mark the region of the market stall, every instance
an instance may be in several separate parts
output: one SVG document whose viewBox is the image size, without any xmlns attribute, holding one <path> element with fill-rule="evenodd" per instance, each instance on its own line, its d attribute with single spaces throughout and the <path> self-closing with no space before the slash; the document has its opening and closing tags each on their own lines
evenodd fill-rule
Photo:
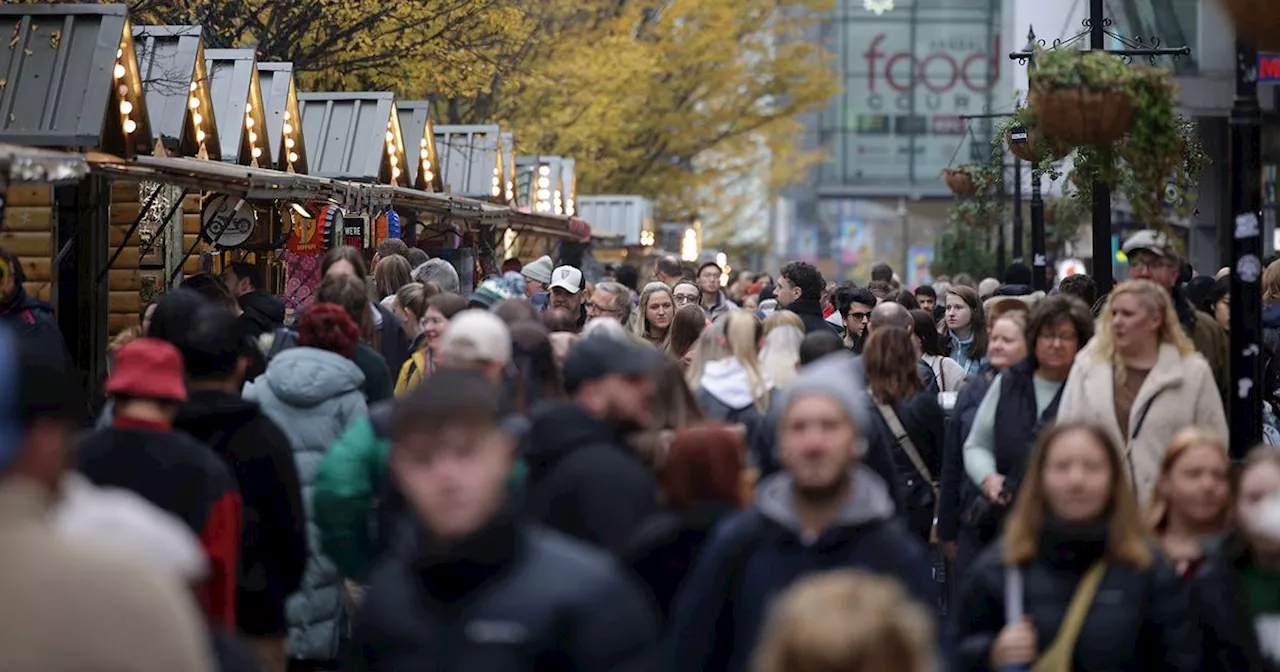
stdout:
<svg viewBox="0 0 1280 672">
<path fill-rule="evenodd" d="M 0 110 L 0 142 L 40 147 L 108 152 L 129 157 L 151 153 L 153 140 L 129 19 L 124 5 L 9 5 L 0 6 L 0 33 L 11 36 L 8 49 L 0 49 Z M 23 188 L 9 194 L 0 244 L 19 256 L 32 294 L 50 301 L 87 388 L 101 379 L 108 334 L 107 316 L 112 194 L 106 181 L 91 176 L 63 186 Z M 135 256 L 116 259 L 121 263 L 115 279 L 127 287 L 139 261 Z M 119 309 L 138 306 L 136 285 L 114 301 L 123 301 L 132 293 L 130 305 L 115 305 Z"/>
<path fill-rule="evenodd" d="M 444 181 L 437 162 L 438 158 L 434 127 L 431 117 L 431 104 L 427 101 L 396 101 L 403 136 L 409 148 L 417 147 L 417 157 L 408 161 L 409 173 L 409 185 L 418 190 L 442 194 L 445 190 Z"/>
<path fill-rule="evenodd" d="M 186 234 L 194 241 L 199 229 L 201 192 L 158 182 L 135 183 L 120 180 L 112 185 L 112 260 L 109 290 L 115 298 L 108 320 L 112 334 L 138 324 L 139 314 L 125 292 L 138 294 L 138 312 L 169 287 L 169 279 L 183 262 Z M 156 156 L 179 156 L 215 161 L 223 153 L 212 102 L 201 26 L 166 26 L 138 25 L 133 30 Z M 198 259 L 192 261 L 188 273 L 199 271 Z M 136 266 L 126 265 L 136 257 Z"/>
</svg>

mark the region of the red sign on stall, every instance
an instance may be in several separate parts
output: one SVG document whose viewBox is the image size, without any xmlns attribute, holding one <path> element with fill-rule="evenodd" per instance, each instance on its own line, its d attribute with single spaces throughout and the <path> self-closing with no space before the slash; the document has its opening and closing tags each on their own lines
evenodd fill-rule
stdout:
<svg viewBox="0 0 1280 672">
<path fill-rule="evenodd" d="M 1258 60 L 1258 83 L 1273 83 L 1280 82 L 1280 54 L 1276 53 L 1259 53 Z"/>
</svg>

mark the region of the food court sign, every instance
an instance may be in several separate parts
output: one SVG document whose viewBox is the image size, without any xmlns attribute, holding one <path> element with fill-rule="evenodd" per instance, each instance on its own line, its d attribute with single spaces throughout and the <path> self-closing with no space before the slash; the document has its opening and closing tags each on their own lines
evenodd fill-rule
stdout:
<svg viewBox="0 0 1280 672">
<path fill-rule="evenodd" d="M 932 183 L 955 156 L 960 163 L 989 156 L 981 122 L 974 122 L 978 143 L 966 138 L 968 125 L 960 116 L 1010 106 L 1009 86 L 1000 86 L 1010 69 L 1000 41 L 1000 15 L 984 4 L 982 9 L 958 7 L 945 2 L 943 7 L 923 6 L 896 9 L 877 20 L 856 21 L 846 20 L 840 25 L 845 76 L 845 90 L 840 109 L 845 137 L 839 152 L 852 183 Z"/>
</svg>

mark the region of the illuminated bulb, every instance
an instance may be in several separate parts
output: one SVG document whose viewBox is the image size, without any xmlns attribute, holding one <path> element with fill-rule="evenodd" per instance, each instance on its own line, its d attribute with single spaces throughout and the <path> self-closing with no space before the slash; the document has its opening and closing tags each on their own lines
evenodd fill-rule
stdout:
<svg viewBox="0 0 1280 672">
<path fill-rule="evenodd" d="M 120 97 L 123 98 L 127 96 L 129 92 L 129 87 L 125 84 L 119 84 L 117 87 L 117 92 Z"/>
<path fill-rule="evenodd" d="M 137 125 L 135 121 L 131 119 L 125 119 L 123 126 L 124 130 L 126 134 L 132 133 L 137 130 Z"/>
<path fill-rule="evenodd" d="M 253 131 L 249 131 L 248 135 L 250 143 L 256 143 L 258 135 Z"/>
<path fill-rule="evenodd" d="M 190 85 L 190 91 L 192 92 L 196 92 L 198 87 L 198 85 L 196 81 L 192 81 Z"/>
<path fill-rule="evenodd" d="M 114 68 L 114 77 L 117 79 L 123 78 L 126 73 L 125 68 L 123 64 L 117 63 Z"/>
<path fill-rule="evenodd" d="M 295 152 L 289 152 L 288 157 L 289 162 L 296 162 L 298 159 L 298 154 Z"/>
<path fill-rule="evenodd" d="M 394 143 L 387 143 L 387 151 L 388 155 L 396 155 L 396 148 Z"/>
<path fill-rule="evenodd" d="M 283 117 L 285 121 L 289 121 L 291 118 L 291 114 L 292 113 L 287 110 L 286 110 Z"/>
<path fill-rule="evenodd" d="M 424 137 L 420 139 L 420 146 L 424 151 L 426 150 L 428 146 L 428 142 L 427 138 Z"/>
<path fill-rule="evenodd" d="M 509 180 L 506 183 L 506 188 L 508 192 L 512 191 L 514 187 L 513 182 Z"/>
<path fill-rule="evenodd" d="M 285 139 L 285 144 L 286 148 L 291 149 L 295 146 L 295 142 L 291 137 Z"/>
<path fill-rule="evenodd" d="M 206 134 L 203 130 L 197 129 L 196 134 L 196 138 L 199 143 L 203 143 L 207 137 Z"/>
<path fill-rule="evenodd" d="M 252 104 L 250 103 L 246 103 L 246 112 L 247 114 L 252 112 L 253 108 Z"/>
<path fill-rule="evenodd" d="M 393 166 L 391 170 L 391 175 L 393 180 L 398 179 L 401 173 L 399 169 Z"/>
<path fill-rule="evenodd" d="M 125 100 L 120 102 L 120 106 L 119 107 L 121 114 L 127 115 L 131 113 L 133 109 L 133 104 L 129 101 Z"/>
<path fill-rule="evenodd" d="M 391 154 L 389 158 L 390 158 L 390 162 L 393 167 L 398 166 L 398 158 L 395 154 Z"/>
<path fill-rule="evenodd" d="M 492 196 L 496 198 L 501 196 L 502 191 L 499 187 L 495 185 L 491 191 Z"/>
<path fill-rule="evenodd" d="M 426 170 L 424 173 L 424 181 L 431 182 L 434 178 L 434 173 L 430 170 Z"/>
<path fill-rule="evenodd" d="M 540 200 L 546 201 L 550 197 L 550 193 L 545 189 L 539 189 L 536 193 L 536 197 Z"/>
<path fill-rule="evenodd" d="M 550 167 L 548 166 L 544 165 L 539 167 L 539 174 L 543 176 L 548 176 L 550 173 Z"/>
<path fill-rule="evenodd" d="M 425 148 L 420 151 L 420 156 L 423 161 L 425 161 L 429 160 L 429 153 Z"/>
<path fill-rule="evenodd" d="M 492 184 L 495 189 L 499 189 L 501 185 L 500 179 L 495 175 L 492 179 Z"/>
<path fill-rule="evenodd" d="M 392 131 L 388 130 L 385 134 L 385 138 L 387 143 L 394 143 L 394 135 Z"/>
<path fill-rule="evenodd" d="M 262 155 L 262 150 L 257 147 L 253 147 L 251 153 L 253 158 L 258 158 Z"/>
<path fill-rule="evenodd" d="M 200 99 L 196 96 L 191 96 L 189 100 L 189 108 L 194 110 L 199 108 L 201 104 Z"/>
<path fill-rule="evenodd" d="M 247 128 L 253 128 L 255 124 L 254 118 L 246 116 L 245 123 Z"/>
<path fill-rule="evenodd" d="M 555 199 L 560 200 L 562 196 L 562 194 L 560 190 L 555 190 L 554 195 Z"/>
<path fill-rule="evenodd" d="M 549 188 L 550 184 L 549 178 L 545 177 L 540 177 L 538 180 L 538 187 L 541 189 L 545 189 Z"/>
<path fill-rule="evenodd" d="M 285 135 L 289 135 L 293 133 L 293 128 L 291 124 L 285 123 L 283 126 L 283 132 Z"/>
<path fill-rule="evenodd" d="M 123 48 L 119 48 L 117 52 L 117 57 L 118 59 L 123 57 Z"/>
<path fill-rule="evenodd" d="M 203 119 L 202 115 L 198 112 L 193 112 L 192 117 L 193 124 L 198 125 L 202 124 Z"/>
</svg>

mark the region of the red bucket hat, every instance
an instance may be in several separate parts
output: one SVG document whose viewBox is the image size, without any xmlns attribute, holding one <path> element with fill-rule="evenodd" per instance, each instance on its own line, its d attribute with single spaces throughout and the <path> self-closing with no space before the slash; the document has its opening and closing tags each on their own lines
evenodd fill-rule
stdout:
<svg viewBox="0 0 1280 672">
<path fill-rule="evenodd" d="M 152 338 L 140 338 L 120 348 L 115 355 L 115 366 L 103 390 L 109 395 L 121 395 L 143 399 L 182 402 L 187 400 L 182 356 L 178 349 L 168 342 Z"/>
</svg>

